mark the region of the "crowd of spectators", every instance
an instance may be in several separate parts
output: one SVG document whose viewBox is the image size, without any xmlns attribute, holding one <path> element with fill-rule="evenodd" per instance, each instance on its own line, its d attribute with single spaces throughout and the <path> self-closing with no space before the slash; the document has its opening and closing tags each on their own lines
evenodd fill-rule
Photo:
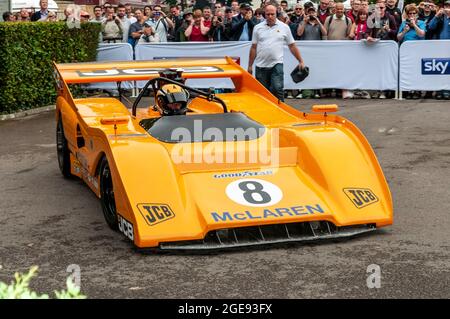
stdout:
<svg viewBox="0 0 450 319">
<path fill-rule="evenodd" d="M 370 5 L 368 0 L 352 0 L 350 9 L 345 9 L 343 3 L 330 0 L 322 0 L 318 3 L 298 1 L 291 9 L 286 0 L 279 2 L 275 0 L 263 0 L 260 8 L 254 9 L 250 4 L 240 3 L 236 0 L 227 1 L 228 6 L 218 0 L 209 5 L 199 6 L 194 3 L 183 10 L 177 5 L 166 7 L 157 4 L 133 10 L 130 4 L 120 4 L 115 7 L 108 3 L 101 6 L 95 6 L 92 15 L 76 6 L 69 6 L 64 12 L 64 21 L 76 15 L 79 20 L 102 24 L 102 31 L 99 37 L 100 42 L 127 42 L 134 46 L 139 43 L 202 41 L 251 41 L 255 25 L 265 21 L 263 6 L 270 4 L 277 5 L 277 19 L 288 26 L 295 40 L 361 40 L 371 42 L 382 40 L 392 40 L 400 43 L 411 40 L 442 39 L 450 39 L 450 0 L 437 3 L 427 0 L 417 5 L 407 4 L 402 12 L 396 5 L 398 0 L 376 0 L 376 4 Z M 6 11 L 3 15 L 3 20 L 20 22 L 33 21 L 56 21 L 56 14 L 48 9 L 48 0 L 40 0 L 41 9 L 37 11 L 22 9 L 15 14 Z M 342 93 L 335 90 L 310 91 L 306 90 L 295 95 L 302 98 L 302 93 L 315 97 L 327 96 L 336 94 L 345 98 L 358 97 L 374 97 L 385 98 L 390 92 L 372 92 L 343 90 Z M 436 92 L 436 98 L 450 98 L 450 92 Z M 410 92 L 407 98 L 420 98 L 423 92 Z"/>
</svg>

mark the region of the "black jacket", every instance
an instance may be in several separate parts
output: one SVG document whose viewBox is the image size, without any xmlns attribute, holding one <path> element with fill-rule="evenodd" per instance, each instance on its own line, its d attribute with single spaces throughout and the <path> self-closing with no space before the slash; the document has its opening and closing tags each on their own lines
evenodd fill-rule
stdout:
<svg viewBox="0 0 450 319">
<path fill-rule="evenodd" d="M 245 20 L 241 14 L 240 14 L 235 17 L 233 17 L 232 22 L 232 40 L 237 41 L 238 41 L 243 31 L 244 27 L 244 26 L 247 22 L 248 26 L 248 34 L 249 40 L 252 40 L 252 35 L 254 26 L 257 24 L 256 17 L 252 17 L 249 21 Z"/>
<path fill-rule="evenodd" d="M 211 40 L 216 41 L 230 41 L 230 32 L 231 26 L 229 26 L 228 29 L 226 24 L 220 24 L 216 26 L 215 27 L 213 23 L 208 33 L 208 37 L 213 39 Z"/>
<path fill-rule="evenodd" d="M 435 16 L 435 12 L 432 11 L 429 16 L 425 16 L 423 12 L 420 12 L 418 16 L 418 20 L 421 20 L 425 22 L 426 26 L 426 30 L 425 39 L 429 40 L 430 39 L 435 39 L 435 31 L 429 29 L 429 24 L 434 17 Z"/>
<path fill-rule="evenodd" d="M 41 19 L 41 12 L 40 10 L 34 13 L 33 14 L 30 19 L 32 22 L 37 21 Z"/>
</svg>

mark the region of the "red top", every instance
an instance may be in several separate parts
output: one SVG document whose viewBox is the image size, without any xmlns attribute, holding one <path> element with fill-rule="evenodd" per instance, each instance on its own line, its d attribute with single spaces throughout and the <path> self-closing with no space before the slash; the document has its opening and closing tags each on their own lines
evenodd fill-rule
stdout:
<svg viewBox="0 0 450 319">
<path fill-rule="evenodd" d="M 201 31 L 200 26 L 193 25 L 192 30 L 192 32 L 189 38 L 189 41 L 208 41 L 208 37 L 204 35 L 201 34 Z"/>
<path fill-rule="evenodd" d="M 205 27 L 206 27 L 210 28 L 212 23 L 212 20 L 204 20 L 203 22 Z"/>
<path fill-rule="evenodd" d="M 367 30 L 367 22 L 365 21 L 357 24 L 355 31 L 355 40 L 360 40 L 365 38 Z"/>
<path fill-rule="evenodd" d="M 346 16 L 351 19 L 351 20 L 354 24 L 355 21 L 355 17 L 353 15 L 353 10 L 350 10 L 346 12 Z"/>
<path fill-rule="evenodd" d="M 319 20 L 320 20 L 322 24 L 324 24 L 327 17 L 329 16 L 328 11 L 329 10 L 324 11 L 326 12 L 322 14 L 320 11 L 320 9 L 318 10 L 318 14 Z"/>
</svg>

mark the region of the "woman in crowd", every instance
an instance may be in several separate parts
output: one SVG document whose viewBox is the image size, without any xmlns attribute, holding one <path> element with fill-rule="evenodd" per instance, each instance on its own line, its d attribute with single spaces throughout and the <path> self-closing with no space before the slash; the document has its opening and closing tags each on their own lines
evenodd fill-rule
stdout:
<svg viewBox="0 0 450 319">
<path fill-rule="evenodd" d="M 190 40 L 188 41 L 208 41 L 208 37 L 207 35 L 210 28 L 206 27 L 204 24 L 204 20 L 201 9 L 196 9 L 193 15 L 193 19 L 191 23 L 185 32 L 185 36 Z"/>
<path fill-rule="evenodd" d="M 367 37 L 367 23 L 368 13 L 366 9 L 359 9 L 356 15 L 355 21 L 352 26 L 351 33 L 354 37 L 354 40 L 359 40 L 366 39 Z"/>
<path fill-rule="evenodd" d="M 365 40 L 368 35 L 368 30 L 367 25 L 368 13 L 367 9 L 361 7 L 356 14 L 355 21 L 352 26 L 351 32 L 351 36 L 356 40 Z M 364 98 L 369 99 L 371 98 L 370 94 L 366 91 L 362 90 L 354 90 L 353 94 L 355 98 Z"/>
<path fill-rule="evenodd" d="M 405 9 L 406 18 L 400 26 L 397 37 L 399 42 L 403 42 L 411 40 L 423 40 L 425 36 L 425 32 L 426 28 L 424 21 L 418 20 L 418 12 L 417 8 L 415 4 L 408 4 Z"/>
<path fill-rule="evenodd" d="M 425 38 L 426 25 L 424 21 L 418 20 L 418 10 L 416 4 L 410 4 L 405 7 L 406 18 L 400 26 L 397 37 L 400 43 L 411 40 L 424 40 Z M 409 94 L 406 94 L 405 98 L 420 99 L 423 93 L 419 91 L 410 91 Z"/>
</svg>

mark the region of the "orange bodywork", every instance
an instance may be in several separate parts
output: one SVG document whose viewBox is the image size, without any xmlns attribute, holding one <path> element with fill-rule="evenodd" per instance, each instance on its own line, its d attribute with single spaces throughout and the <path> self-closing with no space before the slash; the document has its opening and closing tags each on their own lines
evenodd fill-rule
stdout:
<svg viewBox="0 0 450 319">
<path fill-rule="evenodd" d="M 378 227 L 393 224 L 393 210 L 390 192 L 381 168 L 369 143 L 356 126 L 346 119 L 330 113 L 338 109 L 334 106 L 315 107 L 316 114 L 303 113 L 278 100 L 256 80 L 230 58 L 205 60 L 180 59 L 155 61 L 64 64 L 55 64 L 58 93 L 56 108 L 57 121 L 61 118 L 70 153 L 72 174 L 82 178 L 95 194 L 100 197 L 99 162 L 105 156 L 111 169 L 117 213 L 131 224 L 134 244 L 139 247 L 157 247 L 164 243 L 201 240 L 211 231 L 244 227 L 319 221 L 328 221 L 338 227 L 369 224 Z M 152 136 L 139 124 L 144 120 L 161 116 L 151 108 L 138 108 L 136 116 L 116 98 L 93 98 L 73 99 L 67 84 L 102 82 L 143 81 L 159 76 L 155 70 L 171 67 L 184 68 L 184 78 L 230 78 L 236 87 L 233 93 L 216 94 L 226 103 L 229 112 L 241 112 L 266 129 L 261 137 L 251 140 L 216 142 L 168 143 Z M 195 98 L 190 103 L 188 116 L 223 113 L 221 104 L 203 99 Z M 174 159 L 174 154 L 179 154 L 180 149 L 189 152 L 197 160 L 180 162 Z M 205 153 L 221 159 L 241 156 L 246 160 L 236 161 L 209 161 Z M 275 157 L 276 161 L 268 161 L 258 157 L 249 159 L 254 151 Z"/>
</svg>

